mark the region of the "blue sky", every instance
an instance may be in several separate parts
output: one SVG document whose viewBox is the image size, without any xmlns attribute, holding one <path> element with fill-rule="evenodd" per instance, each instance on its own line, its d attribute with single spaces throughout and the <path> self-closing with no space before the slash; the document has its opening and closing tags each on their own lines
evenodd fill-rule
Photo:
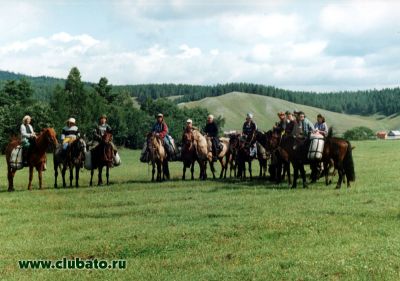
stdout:
<svg viewBox="0 0 400 281">
<path fill-rule="evenodd" d="M 264 84 L 290 89 L 323 91 L 379 88 L 399 86 L 400 70 L 400 20 L 400 2 L 395 0 L 379 1 L 366 0 L 328 1 L 304 1 L 284 0 L 266 1 L 256 0 L 217 1 L 201 0 L 71 1 L 8 1 L 0 0 L 0 69 L 33 75 L 45 75 L 65 78 L 72 66 L 80 68 L 83 80 L 95 82 L 104 75 L 112 84 L 171 83 L 212 84 L 232 82 L 248 82 Z"/>
</svg>

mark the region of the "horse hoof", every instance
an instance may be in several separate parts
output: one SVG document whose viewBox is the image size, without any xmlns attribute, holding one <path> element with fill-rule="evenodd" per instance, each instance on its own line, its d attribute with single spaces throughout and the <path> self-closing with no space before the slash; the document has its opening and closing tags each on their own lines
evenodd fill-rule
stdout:
<svg viewBox="0 0 400 281">
<path fill-rule="evenodd" d="M 296 189 L 298 187 L 296 186 L 291 186 L 291 189 Z"/>
<path fill-rule="evenodd" d="M 16 190 L 13 188 L 8 188 L 7 192 L 8 190 L 8 192 L 12 192 Z"/>
<path fill-rule="evenodd" d="M 336 186 L 335 189 L 340 189 L 342 187 L 340 186 Z"/>
</svg>

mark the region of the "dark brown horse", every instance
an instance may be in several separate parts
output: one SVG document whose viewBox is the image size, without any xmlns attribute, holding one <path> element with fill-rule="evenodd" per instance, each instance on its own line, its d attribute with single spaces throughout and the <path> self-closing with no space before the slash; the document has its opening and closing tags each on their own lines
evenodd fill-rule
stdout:
<svg viewBox="0 0 400 281">
<path fill-rule="evenodd" d="M 274 181 L 279 185 L 286 174 L 288 178 L 288 184 L 291 185 L 290 168 L 290 162 L 284 160 L 280 155 L 278 149 L 281 135 L 277 132 L 270 130 L 266 132 L 257 131 L 256 136 L 257 142 L 261 144 L 267 151 L 270 155 L 270 160 L 271 162 L 269 168 L 270 177 L 270 181 Z"/>
<path fill-rule="evenodd" d="M 65 175 L 68 167 L 70 174 L 70 182 L 69 186 L 72 187 L 73 178 L 73 171 L 75 168 L 75 186 L 79 188 L 79 172 L 83 165 L 85 158 L 86 144 L 83 138 L 78 138 L 69 145 L 64 152 L 62 145 L 59 145 L 53 155 L 54 171 L 55 180 L 54 187 L 57 188 L 58 169 L 62 167 L 61 172 L 62 173 L 63 187 L 66 187 Z"/>
<path fill-rule="evenodd" d="M 92 186 L 92 181 L 95 168 L 98 169 L 98 184 L 99 186 L 103 184 L 102 177 L 102 173 L 103 167 L 106 167 L 106 182 L 109 186 L 109 170 L 113 164 L 114 155 L 114 151 L 113 147 L 111 143 L 112 139 L 112 134 L 106 131 L 102 137 L 102 139 L 98 145 L 91 150 L 91 160 L 92 166 L 91 171 L 90 186 Z"/>
<path fill-rule="evenodd" d="M 183 164 L 183 171 L 182 180 L 185 180 L 186 169 L 190 167 L 191 173 L 191 178 L 193 181 L 194 177 L 194 166 L 197 160 L 198 164 L 199 162 L 200 170 L 200 179 L 204 180 L 205 178 L 206 180 L 206 160 L 201 160 L 198 156 L 194 142 L 194 138 L 193 133 L 190 129 L 190 131 L 185 131 L 182 136 L 182 148 L 181 152 Z"/>
<path fill-rule="evenodd" d="M 250 156 L 250 152 L 251 144 L 247 141 L 246 140 L 244 136 L 243 136 L 239 138 L 239 145 L 236 158 L 238 170 L 237 173 L 237 177 L 242 179 L 246 179 L 246 165 L 244 164 L 248 163 L 248 167 L 249 175 L 250 179 L 252 179 L 252 161 L 254 158 Z"/>
<path fill-rule="evenodd" d="M 229 137 L 229 150 L 230 158 L 229 156 L 230 173 L 230 177 L 232 177 L 232 170 L 235 178 L 237 175 L 237 157 L 239 146 L 239 142 L 240 134 L 230 134 Z"/>
<path fill-rule="evenodd" d="M 42 189 L 42 174 L 46 160 L 46 152 L 50 146 L 55 147 L 58 143 L 56 136 L 55 130 L 52 128 L 46 128 L 41 131 L 39 136 L 33 140 L 30 149 L 29 147 L 28 157 L 27 161 L 29 169 L 29 179 L 28 190 L 32 190 L 33 169 L 35 168 L 38 172 L 39 184 L 39 189 Z M 11 153 L 14 148 L 21 144 L 20 139 L 14 137 L 7 146 L 5 151 L 8 170 L 8 191 L 14 191 L 14 184 L 13 180 L 16 172 L 16 169 L 11 168 L 10 163 Z"/>
<path fill-rule="evenodd" d="M 332 137 L 332 129 L 330 128 L 328 135 L 325 142 L 324 151 L 322 159 L 324 166 L 325 181 L 327 186 L 329 183 L 328 176 L 329 178 L 329 166 L 333 160 L 334 167 L 337 171 L 339 176 L 336 188 L 340 188 L 345 176 L 347 180 L 347 187 L 350 187 L 350 182 L 355 181 L 355 175 L 354 164 L 352 154 L 353 147 L 351 146 L 350 142 L 342 138 Z"/>
</svg>

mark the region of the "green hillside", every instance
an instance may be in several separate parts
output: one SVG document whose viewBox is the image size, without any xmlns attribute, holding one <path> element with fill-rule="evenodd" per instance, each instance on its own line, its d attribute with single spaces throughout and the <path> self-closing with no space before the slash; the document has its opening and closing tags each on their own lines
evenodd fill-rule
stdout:
<svg viewBox="0 0 400 281">
<path fill-rule="evenodd" d="M 368 117 L 356 115 L 350 115 L 333 112 L 309 106 L 302 105 L 275 98 L 264 96 L 237 92 L 233 92 L 220 96 L 207 98 L 197 101 L 179 104 L 179 106 L 191 108 L 197 106 L 204 107 L 214 114 L 223 116 L 226 120 L 224 130 L 240 129 L 244 121 L 247 112 L 252 112 L 254 115 L 254 119 L 261 130 L 269 130 L 277 120 L 277 112 L 289 110 L 293 111 L 295 109 L 304 111 L 311 121 L 314 122 L 318 113 L 323 114 L 326 118 L 328 125 L 334 127 L 337 133 L 342 133 L 348 129 L 358 126 L 366 126 L 376 131 L 381 130 L 396 129 L 400 127 L 400 116 L 385 117 L 381 116 L 374 116 Z"/>
</svg>

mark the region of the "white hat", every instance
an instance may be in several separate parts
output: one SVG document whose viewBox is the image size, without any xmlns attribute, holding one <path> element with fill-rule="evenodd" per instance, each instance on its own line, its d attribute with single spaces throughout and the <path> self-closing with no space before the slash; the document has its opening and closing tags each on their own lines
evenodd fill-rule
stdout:
<svg viewBox="0 0 400 281">
<path fill-rule="evenodd" d="M 76 122 L 75 118 L 72 117 L 68 119 L 67 122 L 69 122 L 75 124 Z"/>
<path fill-rule="evenodd" d="M 247 115 L 246 116 L 251 119 L 253 118 L 253 114 L 251 113 L 247 113 Z"/>
<path fill-rule="evenodd" d="M 214 119 L 214 117 L 211 113 L 210 116 L 209 114 L 207 118 L 212 119 Z"/>
<path fill-rule="evenodd" d="M 27 119 L 33 119 L 28 115 L 27 115 L 23 117 L 22 122 L 25 123 Z"/>
<path fill-rule="evenodd" d="M 192 123 L 192 120 L 191 119 L 187 119 L 186 123 Z"/>
</svg>

